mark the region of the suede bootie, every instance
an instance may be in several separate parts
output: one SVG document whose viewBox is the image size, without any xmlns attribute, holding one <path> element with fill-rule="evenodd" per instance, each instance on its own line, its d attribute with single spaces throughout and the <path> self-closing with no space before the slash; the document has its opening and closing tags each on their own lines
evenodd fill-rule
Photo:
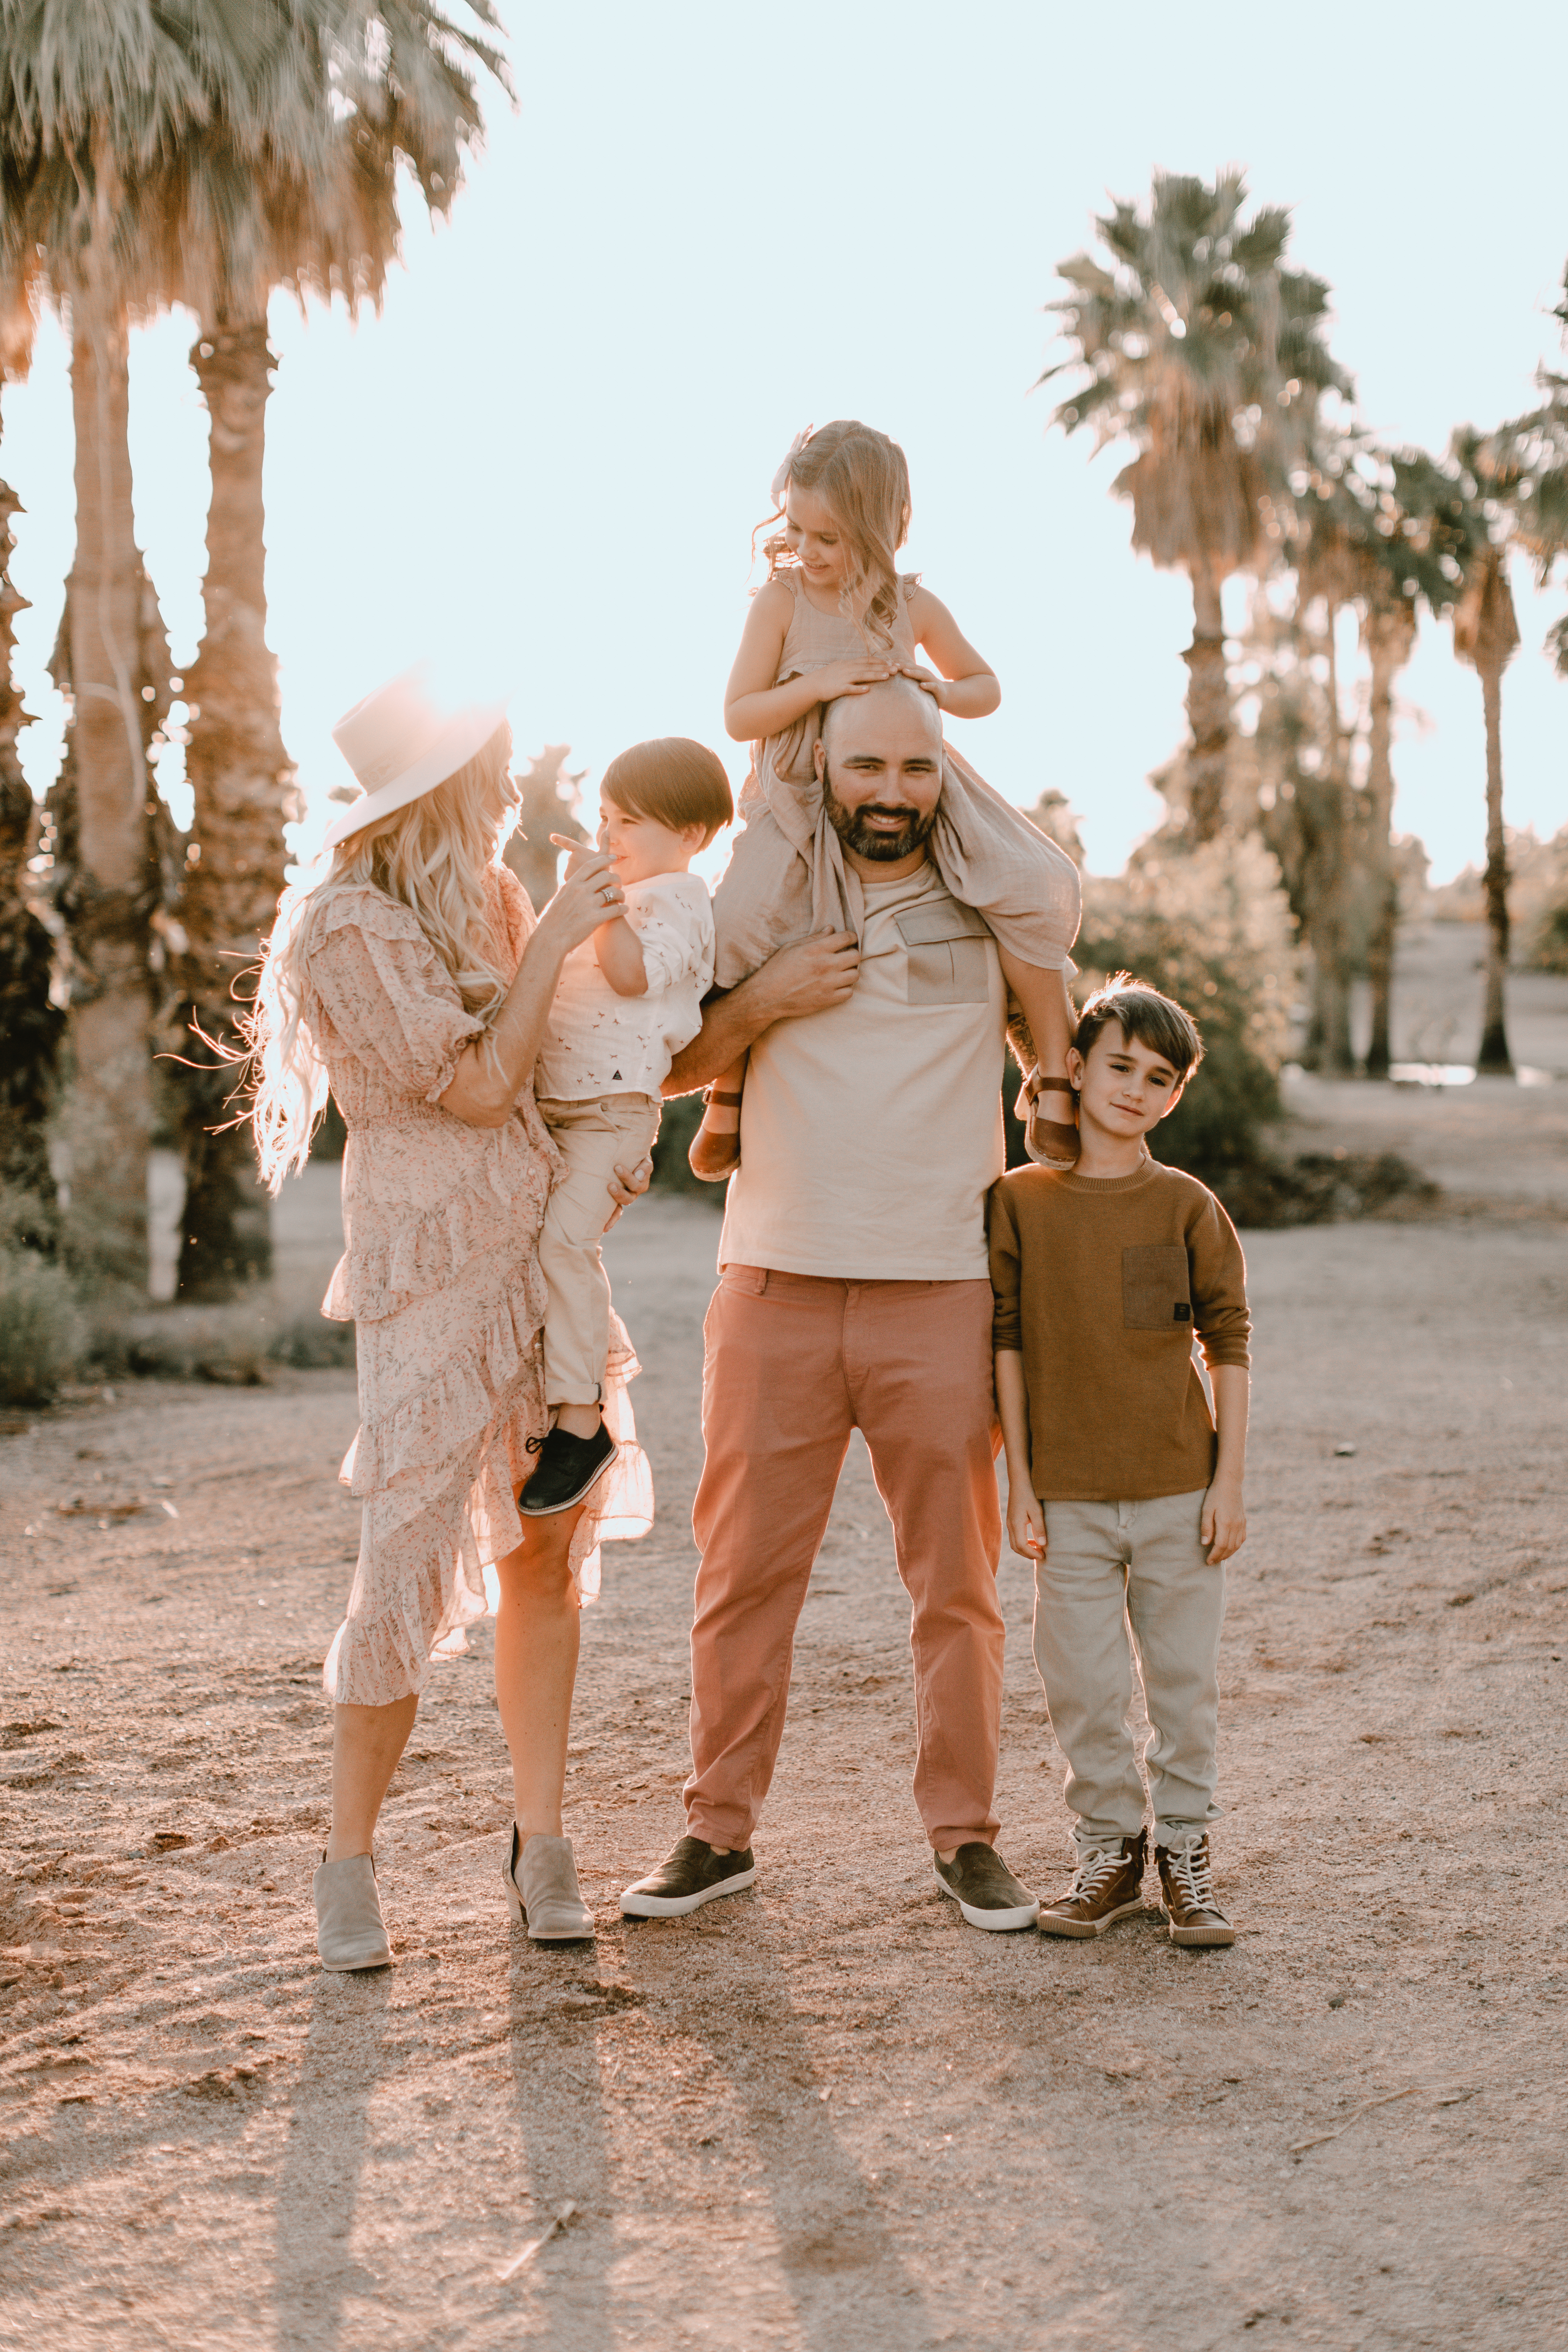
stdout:
<svg viewBox="0 0 1568 2352">
<path fill-rule="evenodd" d="M 534 1834 L 524 1843 L 514 1822 L 509 1857 L 503 1867 L 503 1882 L 511 1916 L 534 1940 L 563 1941 L 591 1939 L 595 1934 L 594 1917 L 581 1898 L 571 1839 Z"/>
<path fill-rule="evenodd" d="M 322 1861 L 312 1881 L 318 1920 L 318 1950 L 322 1968 L 333 1970 L 372 1969 L 392 1965 L 392 1954 L 381 1912 L 373 1859 L 368 1853 L 334 1862 Z"/>
</svg>

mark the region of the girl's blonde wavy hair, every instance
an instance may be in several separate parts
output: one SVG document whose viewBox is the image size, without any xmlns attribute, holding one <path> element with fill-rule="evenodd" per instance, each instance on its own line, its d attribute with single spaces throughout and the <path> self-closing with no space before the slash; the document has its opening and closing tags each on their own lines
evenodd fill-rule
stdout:
<svg viewBox="0 0 1568 2352">
<path fill-rule="evenodd" d="M 779 510 L 758 528 L 764 530 L 780 518 L 790 481 L 818 495 L 831 509 L 840 527 L 850 559 L 850 572 L 840 596 L 840 609 L 871 640 L 890 644 L 898 613 L 899 592 L 896 556 L 907 535 L 911 512 L 909 472 L 902 448 L 885 435 L 856 420 L 837 420 L 816 430 L 791 457 L 784 491 L 774 490 Z M 763 541 L 771 580 L 795 562 L 783 533 Z"/>
<path fill-rule="evenodd" d="M 311 944 L 321 910 L 347 887 L 372 885 L 414 913 L 459 991 L 465 1007 L 489 1021 L 504 999 L 508 983 L 498 967 L 486 907 L 485 878 L 516 818 L 504 816 L 502 785 L 511 751 L 511 731 L 505 722 L 465 765 L 417 800 L 358 831 L 338 845 L 326 876 L 285 893 L 262 962 L 253 1009 L 242 1025 L 249 1049 L 252 1123 L 263 1181 L 276 1194 L 285 1175 L 302 1169 L 328 1097 L 327 1068 L 306 1017 Z"/>
</svg>

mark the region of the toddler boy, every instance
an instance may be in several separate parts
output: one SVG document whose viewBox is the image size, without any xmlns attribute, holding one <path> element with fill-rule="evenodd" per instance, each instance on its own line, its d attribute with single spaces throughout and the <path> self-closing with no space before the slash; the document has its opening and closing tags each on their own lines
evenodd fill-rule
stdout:
<svg viewBox="0 0 1568 2352">
<path fill-rule="evenodd" d="M 1184 1946 L 1231 1945 L 1236 1937 L 1212 1886 L 1207 1823 L 1216 1816 L 1217 1658 L 1225 1597 L 1223 1562 L 1242 1546 L 1249 1325 L 1241 1244 L 1222 1206 L 1196 1179 L 1152 1159 L 1143 1139 L 1179 1099 L 1204 1048 L 1190 1015 L 1154 989 L 1120 973 L 1087 1003 L 1068 1066 L 1079 1099 L 1081 1157 L 1070 1171 L 1032 1166 L 1009 1171 L 991 1194 L 990 1250 L 997 1399 L 1007 1459 L 1009 1541 L 1037 1564 L 1034 1648 L 1056 1738 L 1065 1754 L 1077 1866 L 1070 1887 L 1038 1913 L 1044 1933 L 1092 1937 L 1142 1906 L 1147 1842 L 1138 1759 L 1127 1722 L 1135 1652 L 1152 1734 L 1146 1754 L 1161 1890 L 1172 1941 Z M 1194 1332 L 1210 1371 L 1214 1416 L 1191 1352 Z"/>
<path fill-rule="evenodd" d="M 580 1502 L 602 1475 L 618 1450 L 601 1415 L 609 1346 L 610 1292 L 599 1249 L 609 1212 L 608 1182 L 617 1164 L 632 1167 L 650 1151 L 660 1123 L 660 1089 L 676 1053 L 697 1034 L 714 968 L 714 927 L 709 890 L 687 868 L 734 814 L 729 781 L 715 753 L 689 739 L 669 738 L 637 744 L 610 762 L 602 782 L 599 839 L 623 887 L 625 905 L 565 959 L 534 1075 L 538 1108 L 567 1164 L 548 1200 L 538 1255 L 550 1291 L 543 1341 L 546 1401 L 553 1417 L 536 1469 L 519 1496 L 522 1514 L 542 1517 Z"/>
</svg>

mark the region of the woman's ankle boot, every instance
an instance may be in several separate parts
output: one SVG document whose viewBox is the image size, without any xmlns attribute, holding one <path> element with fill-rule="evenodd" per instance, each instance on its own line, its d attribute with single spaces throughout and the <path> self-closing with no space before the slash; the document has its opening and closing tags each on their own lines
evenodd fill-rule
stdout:
<svg viewBox="0 0 1568 2352">
<path fill-rule="evenodd" d="M 571 1839 L 535 1834 L 524 1842 L 514 1822 L 510 1853 L 503 1870 L 503 1881 L 512 1918 L 526 1927 L 531 1939 L 556 1941 L 590 1939 L 595 1935 L 593 1916 L 581 1898 Z"/>
<path fill-rule="evenodd" d="M 312 1880 L 318 1919 L 318 1950 L 322 1968 L 333 1970 L 369 1969 L 391 1966 L 392 1954 L 380 1908 L 376 1879 L 371 1854 L 364 1853 L 331 1863 L 323 1859 Z"/>
</svg>

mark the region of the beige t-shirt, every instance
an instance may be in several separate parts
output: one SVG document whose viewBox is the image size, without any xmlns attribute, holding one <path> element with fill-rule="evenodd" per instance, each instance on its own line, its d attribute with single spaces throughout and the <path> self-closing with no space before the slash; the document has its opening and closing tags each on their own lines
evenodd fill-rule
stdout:
<svg viewBox="0 0 1568 2352">
<path fill-rule="evenodd" d="M 847 1003 L 816 1014 L 778 1023 L 752 1045 L 742 1108 L 742 1164 L 730 1182 L 719 1262 L 848 1279 L 974 1279 L 986 1277 L 985 1195 L 1005 1164 L 1000 1097 L 1007 996 L 994 938 L 978 914 L 952 897 L 930 863 L 901 882 L 864 884 L 864 943 L 857 986 Z"/>
</svg>

